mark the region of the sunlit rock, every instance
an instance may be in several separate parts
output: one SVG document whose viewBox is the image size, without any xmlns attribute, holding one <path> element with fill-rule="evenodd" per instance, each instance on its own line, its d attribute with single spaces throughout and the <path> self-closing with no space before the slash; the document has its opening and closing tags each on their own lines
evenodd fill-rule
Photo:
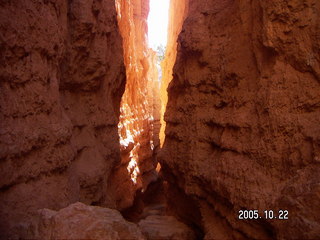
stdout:
<svg viewBox="0 0 320 240">
<path fill-rule="evenodd" d="M 161 96 L 161 119 L 160 117 L 161 127 L 159 136 L 160 138 L 160 145 L 162 146 L 164 142 L 165 137 L 165 133 L 166 123 L 164 120 L 164 115 L 166 108 L 168 100 L 168 96 L 167 89 L 171 80 L 172 80 L 173 68 L 176 60 L 177 50 L 177 41 L 178 35 L 181 31 L 183 22 L 187 14 L 188 10 L 188 0 L 170 0 L 169 14 L 168 37 L 167 45 L 165 53 L 165 58 L 161 63 L 162 73 L 160 98 Z"/>
<path fill-rule="evenodd" d="M 156 173 L 154 164 L 153 154 L 155 139 L 157 134 L 154 129 L 154 116 L 158 110 L 155 102 L 160 102 L 159 95 L 154 93 L 159 91 L 157 73 L 155 66 L 155 61 L 154 52 L 148 48 L 147 41 L 147 18 L 149 9 L 149 5 L 148 1 L 117 0 L 116 5 L 118 16 L 118 21 L 122 37 L 123 37 L 124 57 L 126 68 L 126 82 L 125 91 L 122 97 L 120 109 L 120 120 L 118 125 L 122 160 L 120 165 L 116 168 L 112 178 L 121 180 L 112 184 L 111 189 L 114 189 L 114 195 L 117 200 L 116 207 L 122 209 L 128 207 L 132 204 L 136 190 L 144 188 L 148 185 L 148 182 L 144 182 L 143 175 L 152 172 Z"/>
</svg>

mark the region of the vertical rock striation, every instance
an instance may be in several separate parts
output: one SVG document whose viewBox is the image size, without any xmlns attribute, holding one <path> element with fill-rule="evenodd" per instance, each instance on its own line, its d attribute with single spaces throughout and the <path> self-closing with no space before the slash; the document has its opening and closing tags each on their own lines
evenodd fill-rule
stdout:
<svg viewBox="0 0 320 240">
<path fill-rule="evenodd" d="M 158 87 L 154 83 L 157 79 L 154 53 L 148 48 L 147 37 L 148 30 L 147 25 L 147 19 L 149 11 L 149 0 L 117 0 L 116 3 L 120 30 L 123 37 L 124 59 L 126 67 L 126 74 L 127 78 L 125 90 L 121 102 L 121 110 L 119 126 L 119 132 L 121 148 L 121 162 L 115 170 L 110 183 L 114 197 L 116 200 L 116 208 L 123 209 L 130 207 L 133 203 L 136 191 L 141 189 L 145 189 L 149 182 L 156 179 L 155 164 L 153 154 L 154 145 L 153 140 L 153 110 L 154 100 L 153 89 Z"/>
<path fill-rule="evenodd" d="M 199 227 L 204 231 L 206 239 L 269 239 L 280 238 L 314 239 L 320 236 L 320 177 L 320 55 L 320 2 L 316 0 L 290 1 L 279 0 L 273 1 L 224 1 L 190 0 L 188 14 L 179 37 L 177 58 L 173 72 L 173 79 L 168 88 L 169 98 L 165 116 L 167 126 L 165 141 L 160 157 L 163 173 L 169 184 L 168 196 L 172 210 L 186 221 Z M 276 214 L 280 208 L 289 211 L 289 220 L 238 220 L 239 209 L 257 209 L 263 217 L 263 210 L 273 210 Z"/>
<path fill-rule="evenodd" d="M 175 63 L 177 54 L 177 40 L 178 36 L 181 31 L 183 22 L 187 15 L 188 9 L 188 0 L 170 0 L 169 11 L 168 32 L 168 36 L 166 50 L 164 59 L 161 63 L 162 74 L 161 83 L 160 95 L 161 99 L 161 116 L 160 120 L 161 126 L 159 135 L 161 147 L 164 143 L 166 123 L 164 120 L 164 115 L 168 99 L 167 89 L 169 84 L 172 79 L 173 67 Z"/>
<path fill-rule="evenodd" d="M 2 236 L 18 237 L 14 232 L 26 227 L 17 223 L 27 219 L 36 209 L 43 208 L 59 209 L 77 201 L 93 204 L 104 204 L 109 200 L 107 185 L 111 170 L 120 161 L 119 142 L 117 128 L 121 96 L 124 90 L 125 76 L 121 37 L 118 30 L 115 5 L 113 0 L 35 1 L 14 0 L 0 2 L 0 107 L 0 231 Z"/>
</svg>

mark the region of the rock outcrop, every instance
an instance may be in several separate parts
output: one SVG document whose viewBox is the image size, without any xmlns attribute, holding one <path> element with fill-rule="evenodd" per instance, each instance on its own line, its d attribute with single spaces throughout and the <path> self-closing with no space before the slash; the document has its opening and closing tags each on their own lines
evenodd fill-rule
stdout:
<svg viewBox="0 0 320 240">
<path fill-rule="evenodd" d="M 114 240 L 132 239 L 141 240 L 146 239 L 136 224 L 127 222 L 117 210 L 93 206 L 88 206 L 82 203 L 78 202 L 58 211 L 59 212 L 47 209 L 42 209 L 38 211 L 38 215 L 34 222 L 29 228 L 24 237 L 28 239 L 84 239 L 107 240 L 107 239 Z"/>
<path fill-rule="evenodd" d="M 59 209 L 77 201 L 84 202 L 88 204 L 115 205 L 108 195 L 108 181 L 111 171 L 120 161 L 119 141 L 117 124 L 120 112 L 120 102 L 125 83 L 125 71 L 123 59 L 122 40 L 118 30 L 115 5 L 113 0 L 35 1 L 14 0 L 0 2 L 0 118 L 0 231 L 2 237 L 13 234 L 19 222 L 27 219 L 39 208 Z"/>
<path fill-rule="evenodd" d="M 191 224 L 197 225 L 205 233 L 205 239 L 294 239 L 315 239 L 320 236 L 320 187 L 320 55 L 320 2 L 316 0 L 290 1 L 279 0 L 271 1 L 224 1 L 190 0 L 189 10 L 178 39 L 178 51 L 172 79 L 168 89 L 169 97 L 165 118 L 167 124 L 165 141 L 160 158 L 163 173 L 169 185 L 168 198 L 172 211 Z M 263 210 L 273 210 L 277 216 L 280 209 L 289 211 L 289 220 L 265 220 Z M 262 218 L 255 220 L 238 220 L 239 209 L 258 210 Z"/>
<path fill-rule="evenodd" d="M 93 239 L 98 240 L 131 239 L 140 240 L 147 239 L 151 240 L 166 239 L 166 240 L 173 239 L 178 240 L 195 239 L 195 235 L 193 231 L 184 224 L 178 221 L 173 216 L 149 216 L 145 219 L 141 220 L 138 224 L 127 222 L 121 215 L 119 211 L 111 209 L 94 206 L 89 206 L 78 202 L 58 211 L 54 211 L 49 209 L 41 209 L 37 211 L 36 216 L 29 225 L 21 226 L 21 232 L 20 236 L 24 239 Z"/>
</svg>

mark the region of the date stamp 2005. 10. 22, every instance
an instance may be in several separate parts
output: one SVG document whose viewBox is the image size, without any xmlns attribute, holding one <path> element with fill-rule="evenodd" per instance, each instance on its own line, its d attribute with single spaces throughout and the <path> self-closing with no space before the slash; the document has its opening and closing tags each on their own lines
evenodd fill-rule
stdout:
<svg viewBox="0 0 320 240">
<path fill-rule="evenodd" d="M 289 214 L 288 210 L 281 210 L 281 209 L 277 211 L 269 210 L 265 210 L 261 213 L 257 210 L 239 210 L 238 219 L 244 220 L 257 219 L 270 219 L 288 220 L 289 218 Z"/>
</svg>

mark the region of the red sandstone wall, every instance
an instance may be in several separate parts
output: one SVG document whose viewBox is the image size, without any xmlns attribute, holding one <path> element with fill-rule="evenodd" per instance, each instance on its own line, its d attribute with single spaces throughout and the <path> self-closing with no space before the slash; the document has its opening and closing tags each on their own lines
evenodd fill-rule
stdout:
<svg viewBox="0 0 320 240">
<path fill-rule="evenodd" d="M 116 168 L 110 182 L 111 191 L 115 199 L 117 209 L 124 209 L 132 205 L 137 190 L 145 190 L 150 181 L 155 180 L 157 176 L 155 169 L 155 164 L 153 154 L 154 145 L 153 140 L 153 124 L 154 120 L 153 115 L 153 109 L 154 101 L 158 100 L 152 93 L 155 87 L 154 82 L 157 82 L 157 77 L 154 53 L 148 48 L 147 39 L 147 19 L 149 11 L 149 0 L 118 0 L 116 3 L 120 30 L 124 40 L 124 59 L 126 67 L 126 74 L 127 78 L 125 90 L 121 102 L 121 110 L 119 126 L 119 132 L 121 148 L 121 162 Z"/>
<path fill-rule="evenodd" d="M 121 96 L 124 90 L 125 76 L 121 38 L 118 31 L 114 0 L 36 1 L 15 1 L 1 1 L 0 6 L 0 107 L 0 234 L 3 238 L 9 231 L 13 237 L 15 228 L 20 231 L 24 226 L 18 224 L 39 208 L 59 209 L 73 202 L 80 201 L 90 204 L 106 204 L 108 193 L 107 184 L 111 169 L 120 161 L 119 148 L 119 139 L 117 129 Z"/>
<path fill-rule="evenodd" d="M 169 184 L 168 196 L 171 203 L 172 210 L 186 221 L 198 226 L 204 231 L 206 239 L 245 239 L 252 238 L 257 239 L 280 238 L 315 239 L 320 236 L 320 81 L 319 55 L 320 47 L 320 2 L 316 0 L 290 1 L 279 0 L 273 1 L 190 0 L 189 11 L 178 40 L 178 53 L 173 72 L 173 79 L 169 86 L 169 99 L 165 116 L 167 125 L 165 142 L 160 158 L 164 175 Z M 260 211 L 285 209 L 289 210 L 289 220 L 258 220 L 238 221 L 238 212 L 241 208 L 256 209 Z"/>
<path fill-rule="evenodd" d="M 161 126 L 159 137 L 160 137 L 160 143 L 162 147 L 165 137 L 165 133 L 166 123 L 164 120 L 164 115 L 168 99 L 167 89 L 169 84 L 172 79 L 173 69 L 176 60 L 177 52 L 177 40 L 178 36 L 181 31 L 183 22 L 187 15 L 188 9 L 188 0 L 170 0 L 169 11 L 168 34 L 165 56 L 164 60 L 161 62 L 162 74 L 160 95 L 161 99 L 161 116 L 160 120 Z"/>
</svg>

